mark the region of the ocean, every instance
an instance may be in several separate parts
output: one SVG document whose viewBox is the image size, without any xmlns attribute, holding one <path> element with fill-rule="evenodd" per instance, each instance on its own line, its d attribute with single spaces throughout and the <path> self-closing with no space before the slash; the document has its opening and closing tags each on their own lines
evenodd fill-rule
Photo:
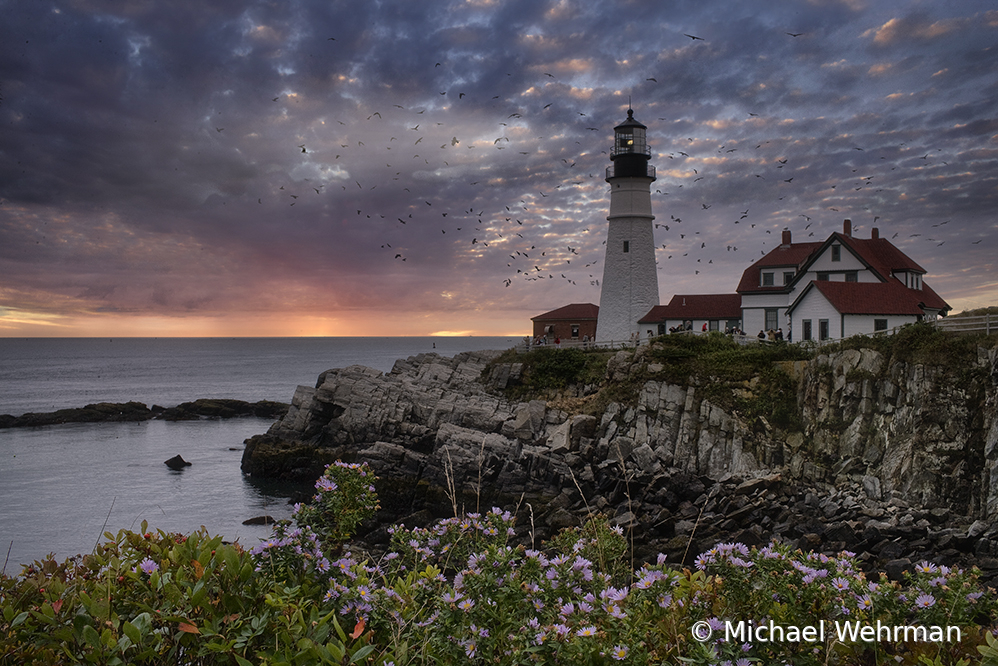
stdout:
<svg viewBox="0 0 998 666">
<path fill-rule="evenodd" d="M 137 528 L 146 519 L 151 530 L 188 533 L 201 527 L 250 547 L 271 533 L 268 527 L 242 525 L 243 520 L 265 514 L 278 518 L 290 517 L 289 495 L 295 488 L 287 484 L 250 479 L 239 471 L 243 440 L 270 428 L 269 419 L 240 418 L 175 422 L 76 424 L 0 430 L 0 567 L 6 561 L 7 574 L 51 552 L 60 558 L 91 551 L 103 532 Z M 224 398 L 289 402 L 298 384 L 313 386 L 319 374 L 327 369 L 359 364 L 387 372 L 398 359 L 430 351 L 449 357 L 462 351 L 510 348 L 520 340 L 513 337 L 453 337 L 385 338 L 0 338 L 0 415 L 51 411 L 94 403 L 135 401 L 168 407 L 200 398 Z M 194 464 L 178 472 L 170 471 L 162 462 L 178 453 Z"/>
</svg>

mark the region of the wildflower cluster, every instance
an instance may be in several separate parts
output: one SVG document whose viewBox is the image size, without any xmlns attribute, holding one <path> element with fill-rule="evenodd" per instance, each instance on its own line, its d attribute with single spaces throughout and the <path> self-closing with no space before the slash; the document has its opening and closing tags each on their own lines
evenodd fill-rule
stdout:
<svg viewBox="0 0 998 666">
<path fill-rule="evenodd" d="M 903 602 L 911 603 L 909 607 L 900 606 L 898 615 L 905 611 L 909 617 L 925 625 L 953 624 L 951 618 L 968 618 L 991 615 L 998 605 L 993 595 L 988 595 L 980 586 L 977 571 L 966 571 L 956 567 L 949 567 L 923 561 L 916 565 L 908 576 L 908 587 L 903 593 Z"/>
<path fill-rule="evenodd" d="M 273 535 L 249 551 L 257 563 L 255 570 L 262 573 L 275 580 L 292 581 L 304 578 L 322 578 L 330 573 L 331 565 L 322 548 L 319 537 L 307 526 L 292 528 L 288 521 L 281 521 L 275 525 Z"/>
<path fill-rule="evenodd" d="M 881 575 L 877 581 L 871 581 L 856 567 L 855 554 L 845 551 L 836 556 L 796 551 L 774 544 L 758 549 L 750 549 L 742 544 L 720 544 L 697 557 L 695 567 L 722 580 L 722 593 L 709 608 L 711 615 L 708 620 L 715 631 L 714 644 L 705 646 L 718 660 L 735 655 L 775 663 L 792 655 L 794 664 L 824 664 L 832 644 L 812 646 L 811 651 L 799 652 L 800 645 L 771 643 L 760 645 L 723 645 L 722 620 L 749 620 L 786 626 L 812 626 L 822 622 L 879 622 L 892 626 L 912 624 L 973 626 L 979 617 L 994 617 L 997 604 L 992 590 L 989 594 L 977 584 L 977 575 L 925 562 L 918 564 L 904 586 Z M 840 646 L 834 649 L 863 652 L 864 646 Z"/>
<path fill-rule="evenodd" d="M 556 542 L 567 550 L 551 549 L 545 552 L 507 545 L 507 538 L 513 534 L 513 515 L 495 508 L 484 515 L 472 514 L 442 521 L 430 528 L 393 529 L 393 550 L 378 567 L 347 557 L 333 563 L 333 579 L 323 602 L 374 629 L 376 634 L 395 635 L 395 660 L 414 658 L 398 651 L 418 644 L 424 658 L 435 663 L 465 663 L 469 660 L 503 663 L 545 663 L 556 658 L 581 663 L 642 662 L 674 647 L 648 633 L 649 622 L 676 613 L 673 597 L 683 575 L 666 568 L 664 557 L 634 573 L 634 582 L 617 585 L 598 563 L 586 557 L 588 550 L 601 553 L 614 552 L 621 534 L 591 525 L 564 533 Z"/>
<path fill-rule="evenodd" d="M 293 518 L 298 525 L 310 527 L 320 538 L 327 548 L 333 549 L 353 536 L 361 522 L 375 515 L 379 507 L 377 493 L 374 483 L 376 478 L 366 463 L 347 463 L 337 461 L 327 467 L 315 485 L 316 493 L 311 504 L 295 506 Z"/>
<path fill-rule="evenodd" d="M 433 565 L 446 570 L 461 566 L 472 553 L 492 545 L 505 545 L 510 537 L 515 536 L 515 517 L 509 512 L 494 508 L 485 514 L 471 513 L 443 520 L 428 528 L 416 528 L 406 529 L 403 524 L 390 528 L 393 572 L 415 571 Z"/>
</svg>

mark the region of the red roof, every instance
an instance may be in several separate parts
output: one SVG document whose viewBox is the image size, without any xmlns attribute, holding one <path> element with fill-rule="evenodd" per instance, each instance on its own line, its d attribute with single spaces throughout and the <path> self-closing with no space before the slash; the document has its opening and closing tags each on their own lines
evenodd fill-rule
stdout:
<svg viewBox="0 0 998 666">
<path fill-rule="evenodd" d="M 842 243 L 876 274 L 883 280 L 889 280 L 894 272 L 909 271 L 924 274 L 924 269 L 885 238 L 875 238 L 861 239 L 836 232 L 823 242 L 815 242 L 780 245 L 744 271 L 736 291 L 740 293 L 749 292 L 775 292 L 788 291 L 791 286 L 779 284 L 769 287 L 762 287 L 760 273 L 762 268 L 774 268 L 784 266 L 794 266 L 797 273 L 806 270 L 808 264 L 820 254 L 823 249 L 834 241 Z"/>
<path fill-rule="evenodd" d="M 774 291 L 778 292 L 786 290 L 790 287 L 780 284 L 769 287 L 762 287 L 760 273 L 762 268 L 781 267 L 793 267 L 795 271 L 810 258 L 812 254 L 824 244 L 823 242 L 808 242 L 806 243 L 793 243 L 789 245 L 781 245 L 747 268 L 744 272 L 736 290 L 739 293 L 751 291 Z"/>
<path fill-rule="evenodd" d="M 878 238 L 860 239 L 835 233 L 839 240 L 848 246 L 878 273 L 885 279 L 891 277 L 892 271 L 911 271 L 925 274 L 925 270 L 885 238 Z"/>
<path fill-rule="evenodd" d="M 655 306 L 638 323 L 655 323 L 670 320 L 682 320 L 705 319 L 709 320 L 732 319 L 741 319 L 741 295 L 736 294 L 719 294 L 675 295 L 668 305 Z"/>
<path fill-rule="evenodd" d="M 577 321 L 593 319 L 594 320 L 598 318 L 599 306 L 588 303 L 580 303 L 576 304 L 571 304 L 531 318 L 531 321 L 562 320 L 568 320 Z"/>
<path fill-rule="evenodd" d="M 928 292 L 908 288 L 895 278 L 884 282 L 867 283 L 861 282 L 813 281 L 803 291 L 790 308 L 792 311 L 811 288 L 817 289 L 833 306 L 840 314 L 877 315 L 921 315 L 925 313 L 919 303 L 932 307 L 938 306 L 926 304 L 926 296 L 936 296 L 934 292 Z"/>
</svg>

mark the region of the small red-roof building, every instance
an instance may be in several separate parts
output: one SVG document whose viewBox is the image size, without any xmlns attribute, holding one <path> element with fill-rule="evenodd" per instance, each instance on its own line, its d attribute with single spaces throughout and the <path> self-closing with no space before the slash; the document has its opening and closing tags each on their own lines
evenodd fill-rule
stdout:
<svg viewBox="0 0 998 666">
<path fill-rule="evenodd" d="M 599 306 L 589 303 L 579 303 L 565 306 L 531 318 L 533 325 L 533 338 L 559 339 L 563 341 L 572 341 L 595 340 Z"/>
<path fill-rule="evenodd" d="M 650 310 L 648 314 L 639 321 L 645 337 L 652 335 L 660 335 L 683 329 L 702 331 L 705 323 L 709 331 L 727 331 L 734 328 L 741 328 L 741 297 L 738 293 L 725 294 L 674 295 L 669 304 L 656 306 Z"/>
</svg>

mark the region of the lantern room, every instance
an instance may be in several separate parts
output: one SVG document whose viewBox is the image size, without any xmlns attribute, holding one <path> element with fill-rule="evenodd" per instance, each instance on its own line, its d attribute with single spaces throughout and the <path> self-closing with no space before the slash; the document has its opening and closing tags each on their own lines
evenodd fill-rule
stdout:
<svg viewBox="0 0 998 666">
<path fill-rule="evenodd" d="M 612 166 L 607 169 L 606 175 L 607 179 L 619 177 L 649 177 L 655 179 L 655 168 L 648 164 L 650 153 L 646 140 L 646 126 L 634 119 L 632 109 L 627 110 L 628 117 L 624 122 L 614 128 L 615 136 L 613 149 L 611 155 Z"/>
</svg>

